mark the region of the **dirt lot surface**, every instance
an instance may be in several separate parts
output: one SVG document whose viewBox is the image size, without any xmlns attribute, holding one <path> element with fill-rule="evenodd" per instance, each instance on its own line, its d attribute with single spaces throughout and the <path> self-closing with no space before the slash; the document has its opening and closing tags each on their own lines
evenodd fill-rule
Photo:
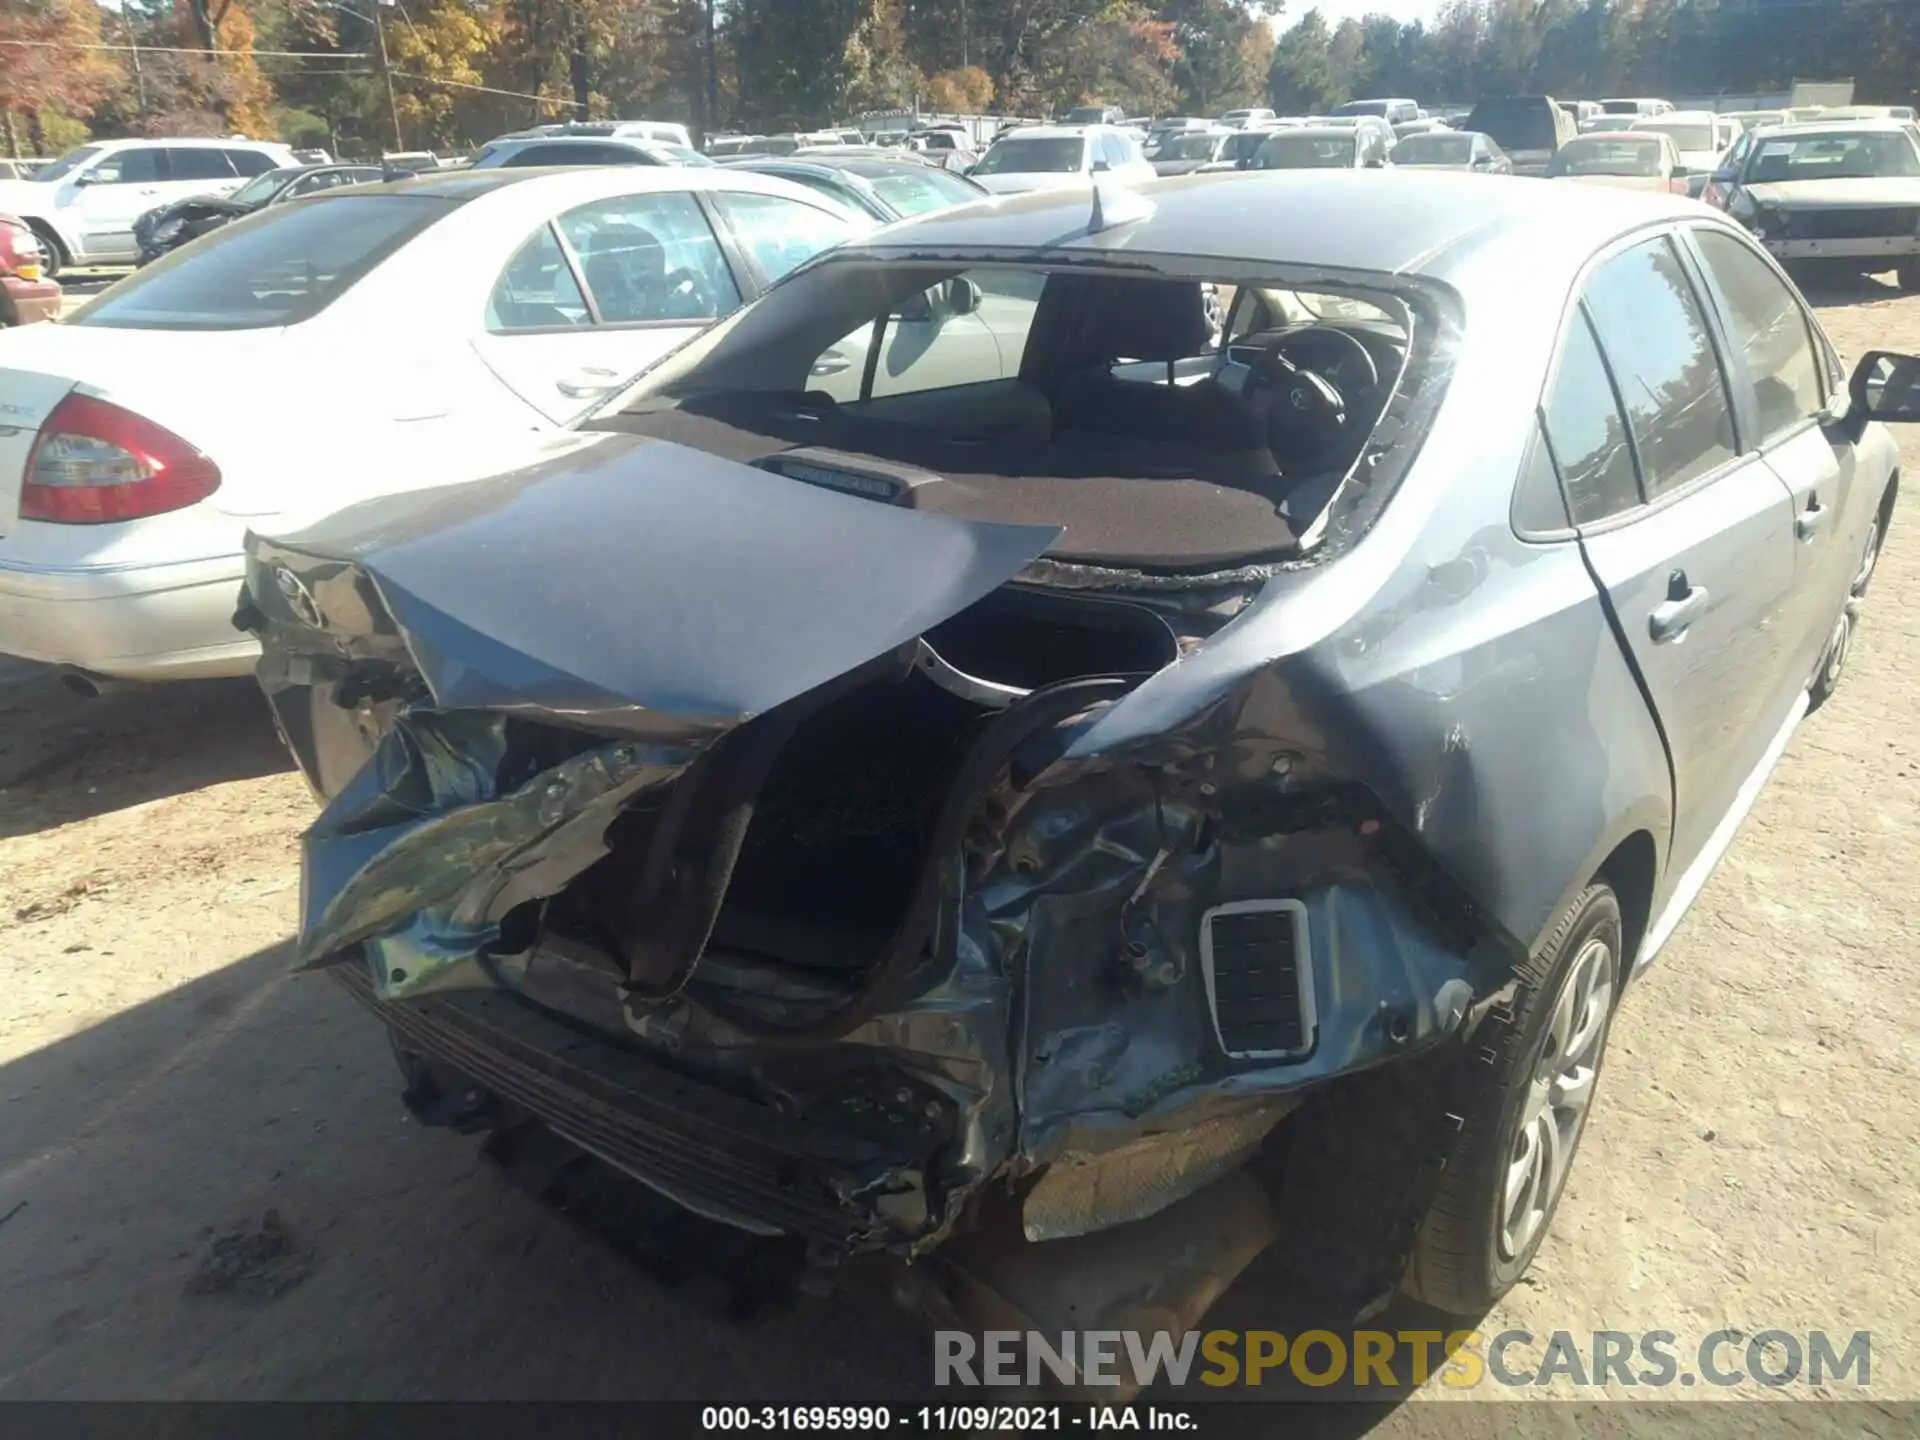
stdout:
<svg viewBox="0 0 1920 1440">
<path fill-rule="evenodd" d="M 312 808 L 249 684 L 184 687 L 78 701 L 41 672 L 14 666 L 0 676 L 0 1355 L 0 1397 L 853 1399 L 926 1393 L 928 1344 L 871 1279 L 744 1323 L 717 1316 L 501 1182 L 466 1139 L 408 1121 L 381 1033 L 324 979 L 287 973 L 297 897 L 295 841 Z M 1535 1269 L 1481 1330 L 1673 1330 L 1687 1343 L 1717 1329 L 1872 1331 L 1872 1396 L 1920 1400 L 1920 1223 L 1913 1202 L 1920 1129 L 1920 940 L 1910 899 L 1920 852 L 1920 529 L 1911 513 L 1897 518 L 1846 685 L 1801 731 L 1726 860 L 1652 974 L 1625 999 L 1595 1117 L 1554 1231 Z M 1821 307 L 1842 350 L 1920 349 L 1920 302 L 1873 285 Z M 1271 1274 L 1258 1267 L 1222 1305 L 1221 1323 L 1297 1329 Z M 1384 1419 L 1380 1434 L 1467 1433 L 1466 1412 L 1413 1404 Z"/>
</svg>

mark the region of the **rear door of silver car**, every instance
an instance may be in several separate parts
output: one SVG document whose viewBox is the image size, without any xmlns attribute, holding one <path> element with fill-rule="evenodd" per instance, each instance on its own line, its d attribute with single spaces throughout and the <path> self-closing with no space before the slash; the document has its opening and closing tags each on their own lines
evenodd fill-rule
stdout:
<svg viewBox="0 0 1920 1440">
<path fill-rule="evenodd" d="M 1673 769 L 1675 815 L 1670 864 L 1682 868 L 1702 851 L 1781 726 L 1782 637 L 1797 626 L 1792 502 L 1787 488 L 1761 458 L 1742 451 L 1726 379 L 1704 304 L 1674 239 L 1662 233 L 1636 238 L 1604 255 L 1589 272 L 1563 338 L 1563 356 L 1545 408 L 1548 434 L 1588 565 L 1604 593 L 1662 729 Z M 1630 466 L 1635 488 L 1627 492 L 1622 466 Z"/>
</svg>

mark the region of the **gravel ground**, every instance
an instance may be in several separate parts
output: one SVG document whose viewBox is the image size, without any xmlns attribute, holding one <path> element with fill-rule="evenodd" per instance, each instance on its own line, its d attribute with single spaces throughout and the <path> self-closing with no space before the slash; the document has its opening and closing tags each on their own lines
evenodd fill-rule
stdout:
<svg viewBox="0 0 1920 1440">
<path fill-rule="evenodd" d="M 855 1274 L 845 1292 L 737 1323 L 623 1261 L 599 1240 L 504 1186 L 467 1140 L 407 1120 L 382 1036 L 330 983 L 287 971 L 298 890 L 294 840 L 312 810 L 249 684 L 191 686 L 78 701 L 40 672 L 14 666 L 0 684 L 0 1112 L 0 1397 L 842 1399 L 922 1393 L 929 1371 L 926 1339 L 892 1309 L 876 1276 Z M 1920 541 L 1910 515 L 1894 526 L 1850 673 L 1838 698 L 1803 727 L 1735 845 L 1652 974 L 1626 998 L 1584 1152 L 1540 1263 L 1480 1329 L 1675 1331 L 1686 1344 L 1714 1330 L 1872 1331 L 1872 1397 L 1920 1400 L 1920 1226 L 1911 1203 L 1920 1137 L 1920 949 L 1906 895 L 1920 857 Z M 1840 347 L 1920 350 L 1920 302 L 1873 284 L 1821 307 Z M 1297 1330 L 1268 1272 L 1259 1268 L 1223 1302 L 1222 1323 Z M 1466 1433 L 1468 1412 L 1416 1404 L 1386 1417 L 1381 1434 Z M 1557 1421 L 1525 1419 L 1526 1433 L 1562 1433 Z"/>
</svg>

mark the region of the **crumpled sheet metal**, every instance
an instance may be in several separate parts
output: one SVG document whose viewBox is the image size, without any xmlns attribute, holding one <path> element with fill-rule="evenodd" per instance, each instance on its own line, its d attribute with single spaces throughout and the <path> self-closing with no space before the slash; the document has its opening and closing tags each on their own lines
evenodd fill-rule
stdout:
<svg viewBox="0 0 1920 1440">
<path fill-rule="evenodd" d="M 1366 854 L 1350 830 L 1239 838 L 1201 827 L 1202 812 L 1165 794 L 1149 772 L 1122 767 L 1038 792 L 1022 811 L 1003 855 L 967 896 L 966 929 L 1023 986 L 1022 1025 L 1013 1058 L 1021 1119 L 1017 1154 L 1026 1166 L 1105 1151 L 1147 1133 L 1203 1123 L 1254 1096 L 1287 1094 L 1347 1073 L 1413 1054 L 1460 1030 L 1473 999 L 1493 993 L 1511 976 L 1512 956 L 1491 936 L 1452 950 L 1384 884 L 1373 883 Z M 1307 906 L 1318 1018 L 1312 1051 L 1283 1061 L 1238 1061 L 1225 1056 L 1213 1025 L 1198 948 L 1202 914 L 1217 903 L 1270 896 L 1297 898 Z"/>
<path fill-rule="evenodd" d="M 1096 1155 L 1067 1154 L 1051 1164 L 1024 1198 L 1022 1208 L 1023 1233 L 1029 1241 L 1046 1241 L 1087 1234 L 1154 1215 L 1239 1166 L 1259 1147 L 1290 1106 L 1279 1102 L 1247 1107 L 1237 1114 L 1224 1114 L 1168 1132 L 1143 1135 Z"/>
<path fill-rule="evenodd" d="M 1059 527 L 984 523 L 926 514 L 812 486 L 666 441 L 610 435 L 601 443 L 523 470 L 448 488 L 390 496 L 346 509 L 305 531 L 260 542 L 291 569 L 347 561 L 365 572 L 406 643 L 438 709 L 506 712 L 582 728 L 665 739 L 722 731 L 898 648 L 1014 577 L 1061 534 Z"/>
<path fill-rule="evenodd" d="M 457 984 L 490 985 L 485 965 L 502 917 L 514 904 L 554 893 L 603 853 L 606 823 L 630 800 L 677 780 L 698 752 L 691 746 L 612 741 L 585 751 L 505 791 L 498 778 L 507 754 L 507 719 L 496 715 L 418 710 L 399 715 L 370 760 L 329 804 L 303 839 L 302 917 L 297 956 L 304 963 L 324 962 L 358 942 L 364 949 L 383 998 L 391 1000 Z"/>
</svg>

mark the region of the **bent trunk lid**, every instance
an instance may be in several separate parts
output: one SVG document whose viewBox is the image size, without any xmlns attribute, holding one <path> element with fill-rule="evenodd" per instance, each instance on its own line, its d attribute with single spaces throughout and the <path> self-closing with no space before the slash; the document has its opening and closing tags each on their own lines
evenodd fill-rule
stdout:
<svg viewBox="0 0 1920 1440">
<path fill-rule="evenodd" d="M 378 966 L 389 996 L 429 982 L 435 964 L 474 954 L 506 905 L 556 891 L 605 851 L 600 838 L 613 814 L 640 795 L 663 796 L 721 735 L 900 648 L 1008 581 L 1058 537 L 1057 528 L 983 523 L 929 515 L 815 487 L 664 441 L 614 436 L 528 469 L 454 487 L 366 501 L 296 535 L 250 538 L 245 620 L 263 638 L 260 677 L 301 766 L 330 805 L 303 841 L 302 959 L 320 962 L 357 942 L 388 935 L 409 963 Z M 529 719 L 583 735 L 581 750 L 556 766 L 514 768 L 502 720 Z"/>
</svg>

